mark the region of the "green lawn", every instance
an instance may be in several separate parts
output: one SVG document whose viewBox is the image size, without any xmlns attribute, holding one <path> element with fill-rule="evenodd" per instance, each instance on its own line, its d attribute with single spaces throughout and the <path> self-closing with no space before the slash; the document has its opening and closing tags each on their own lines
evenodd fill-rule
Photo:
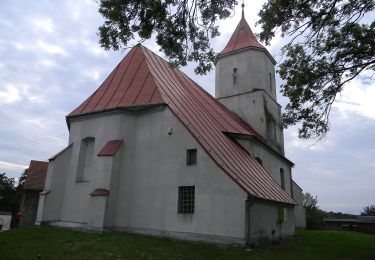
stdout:
<svg viewBox="0 0 375 260">
<path fill-rule="evenodd" d="M 0 233 L 0 259 L 38 259 L 38 255 L 43 259 L 162 259 L 320 259 L 375 259 L 375 235 L 369 235 L 352 232 L 318 231 L 298 231 L 295 239 L 267 247 L 252 249 L 239 248 L 186 242 L 169 239 L 122 233 L 115 233 L 97 234 L 63 229 L 45 228 L 32 228 L 28 229 L 17 229 Z"/>
</svg>

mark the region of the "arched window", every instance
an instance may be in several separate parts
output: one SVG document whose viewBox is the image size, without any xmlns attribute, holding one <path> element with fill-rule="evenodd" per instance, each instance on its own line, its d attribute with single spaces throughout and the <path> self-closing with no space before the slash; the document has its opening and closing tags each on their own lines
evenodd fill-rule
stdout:
<svg viewBox="0 0 375 260">
<path fill-rule="evenodd" d="M 280 173 L 281 187 L 284 191 L 285 189 L 285 177 L 283 168 L 280 168 Z"/>
<path fill-rule="evenodd" d="M 258 157 L 255 157 L 256 161 L 261 165 L 263 166 L 262 160 Z"/>
<path fill-rule="evenodd" d="M 77 169 L 76 182 L 88 181 L 90 173 L 92 170 L 91 168 L 93 160 L 95 138 L 91 137 L 87 137 L 83 139 L 82 139 L 80 147 Z"/>
</svg>

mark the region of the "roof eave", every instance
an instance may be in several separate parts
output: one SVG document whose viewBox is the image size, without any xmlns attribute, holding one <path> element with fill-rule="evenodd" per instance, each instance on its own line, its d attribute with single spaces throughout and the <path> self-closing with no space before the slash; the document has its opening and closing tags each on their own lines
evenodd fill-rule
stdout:
<svg viewBox="0 0 375 260">
<path fill-rule="evenodd" d="M 263 48 L 251 46 L 247 46 L 249 47 L 246 47 L 231 51 L 223 53 L 220 53 L 218 54 L 214 63 L 216 65 L 217 62 L 220 58 L 234 54 L 249 50 L 254 50 L 261 51 L 265 52 L 265 53 L 270 59 L 275 66 L 277 63 L 276 61 L 266 48 L 263 47 Z"/>
<path fill-rule="evenodd" d="M 165 103 L 154 103 L 156 104 L 136 105 L 135 106 L 119 107 L 113 108 L 100 110 L 86 113 L 82 113 L 75 115 L 67 115 L 66 117 L 66 121 L 68 128 L 69 130 L 71 121 L 77 119 L 81 118 L 85 118 L 99 115 L 100 114 L 104 114 L 120 112 L 124 111 L 129 112 L 139 112 L 148 110 L 167 106 L 167 104 Z"/>
<path fill-rule="evenodd" d="M 297 205 L 299 204 L 288 194 L 288 195 L 293 202 L 285 202 L 267 199 L 256 197 L 249 194 L 248 194 L 250 202 L 257 203 L 268 204 L 280 206 L 287 207 L 293 207 Z"/>
</svg>

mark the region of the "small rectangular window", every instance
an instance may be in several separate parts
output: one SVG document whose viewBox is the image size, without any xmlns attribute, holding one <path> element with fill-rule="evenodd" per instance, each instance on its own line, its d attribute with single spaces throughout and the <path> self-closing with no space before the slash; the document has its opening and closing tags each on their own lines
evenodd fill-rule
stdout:
<svg viewBox="0 0 375 260">
<path fill-rule="evenodd" d="M 232 75 L 233 77 L 233 84 L 236 84 L 237 78 L 237 68 L 234 68 L 233 71 Z"/>
<path fill-rule="evenodd" d="M 178 214 L 192 214 L 194 213 L 195 203 L 195 186 L 180 186 L 178 189 Z"/>
<path fill-rule="evenodd" d="M 187 151 L 186 164 L 189 165 L 196 165 L 197 163 L 197 149 L 188 149 Z"/>
<path fill-rule="evenodd" d="M 278 212 L 279 216 L 279 223 L 283 223 L 287 221 L 287 209 L 285 208 L 279 208 Z"/>
<path fill-rule="evenodd" d="M 284 171 L 281 167 L 280 172 L 281 186 L 284 191 L 285 191 L 285 178 Z"/>
</svg>

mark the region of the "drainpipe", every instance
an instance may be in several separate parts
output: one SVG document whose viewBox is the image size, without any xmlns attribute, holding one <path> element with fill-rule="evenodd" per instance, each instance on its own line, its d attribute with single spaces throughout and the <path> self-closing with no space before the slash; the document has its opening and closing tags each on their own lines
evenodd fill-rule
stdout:
<svg viewBox="0 0 375 260">
<path fill-rule="evenodd" d="M 251 214 L 250 209 L 254 202 L 251 200 L 250 196 L 248 196 L 245 202 L 245 232 L 246 244 L 249 245 L 250 245 L 251 241 L 251 231 L 250 212 Z"/>
</svg>

